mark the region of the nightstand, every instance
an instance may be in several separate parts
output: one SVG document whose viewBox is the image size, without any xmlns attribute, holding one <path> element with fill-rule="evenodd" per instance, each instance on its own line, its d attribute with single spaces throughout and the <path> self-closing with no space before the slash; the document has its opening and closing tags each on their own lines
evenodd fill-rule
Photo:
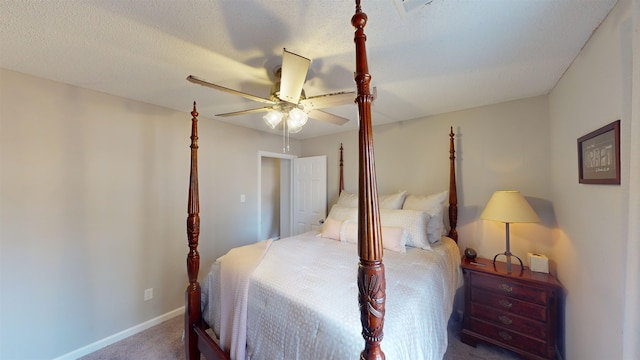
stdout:
<svg viewBox="0 0 640 360">
<path fill-rule="evenodd" d="M 465 306 L 461 338 L 464 343 L 475 347 L 479 339 L 513 351 L 528 359 L 553 359 L 556 354 L 556 349 L 558 322 L 558 313 L 562 286 L 551 274 L 534 272 L 513 264 L 512 273 L 507 275 L 505 262 L 497 262 L 493 264 L 491 260 L 479 258 L 472 260 L 462 258 L 465 287 Z"/>
</svg>

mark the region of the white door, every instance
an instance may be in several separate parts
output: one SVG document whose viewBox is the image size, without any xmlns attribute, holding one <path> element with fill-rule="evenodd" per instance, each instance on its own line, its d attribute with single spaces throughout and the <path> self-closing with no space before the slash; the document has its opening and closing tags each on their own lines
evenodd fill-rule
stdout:
<svg viewBox="0 0 640 360">
<path fill-rule="evenodd" d="M 327 176 L 326 172 L 327 160 L 327 156 L 316 156 L 314 157 L 297 158 L 293 160 L 293 177 L 294 181 L 293 206 L 293 235 L 313 230 L 320 230 L 325 219 L 327 204 Z"/>
</svg>

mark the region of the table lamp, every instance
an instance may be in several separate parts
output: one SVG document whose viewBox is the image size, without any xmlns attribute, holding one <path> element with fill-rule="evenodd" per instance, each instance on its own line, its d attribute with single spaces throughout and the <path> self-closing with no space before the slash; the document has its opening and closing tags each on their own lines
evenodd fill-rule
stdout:
<svg viewBox="0 0 640 360">
<path fill-rule="evenodd" d="M 521 259 L 510 252 L 510 234 L 509 227 L 511 223 L 527 223 L 538 222 L 541 220 L 527 201 L 519 191 L 511 190 L 499 190 L 494 193 L 489 200 L 480 217 L 481 219 L 502 222 L 506 224 L 506 252 L 495 255 L 493 262 L 495 264 L 496 258 L 501 255 L 506 256 L 506 263 L 507 273 L 511 273 L 511 258 L 512 256 L 518 259 L 522 269 L 524 264 Z"/>
</svg>

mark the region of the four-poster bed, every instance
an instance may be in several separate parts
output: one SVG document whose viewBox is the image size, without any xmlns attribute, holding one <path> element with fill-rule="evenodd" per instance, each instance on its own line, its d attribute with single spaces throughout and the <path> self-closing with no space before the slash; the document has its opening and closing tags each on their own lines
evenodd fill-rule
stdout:
<svg viewBox="0 0 640 360">
<path fill-rule="evenodd" d="M 332 224 L 340 224 L 342 230 L 329 235 L 327 223 L 320 234 L 309 233 L 273 242 L 263 242 L 233 250 L 215 262 L 201 289 L 198 281 L 199 261 L 198 245 L 200 229 L 197 158 L 198 142 L 196 105 L 192 110 L 191 161 L 187 227 L 189 250 L 187 261 L 188 285 L 185 296 L 185 349 L 188 360 L 199 359 L 201 353 L 208 359 L 245 358 L 244 348 L 249 347 L 246 358 L 353 358 L 359 355 L 361 359 L 385 359 L 381 346 L 385 322 L 387 278 L 393 279 L 389 287 L 399 295 L 389 299 L 389 338 L 394 341 L 383 347 L 397 358 L 429 358 L 442 355 L 446 346 L 446 322 L 453 306 L 453 294 L 460 283 L 456 225 L 457 207 L 453 128 L 450 134 L 450 183 L 448 191 L 449 235 L 432 244 L 424 243 L 424 250 L 416 247 L 405 248 L 406 240 L 421 236 L 413 229 L 410 235 L 408 229 L 423 220 L 424 232 L 431 215 L 415 210 L 383 209 L 381 218 L 375 172 L 370 109 L 373 97 L 370 92 L 364 30 L 367 18 L 356 0 L 356 12 L 351 21 L 355 29 L 357 102 L 359 111 L 359 188 L 356 211 L 347 211 L 350 215 L 333 219 Z M 248 257 L 256 259 L 256 264 L 247 264 L 248 274 L 233 275 L 241 281 L 231 285 L 235 291 L 225 292 L 230 266 Z M 354 221 L 356 235 L 343 239 L 348 221 Z M 344 191 L 342 145 L 340 151 L 340 192 Z M 360 309 L 359 322 L 354 320 L 356 289 Z M 389 246 L 390 231 L 396 231 L 398 243 Z M 224 304 L 242 302 L 244 307 L 230 309 Z M 386 275 L 382 259 L 383 248 L 387 249 L 385 260 L 388 266 Z M 229 330 L 228 334 L 215 339 L 221 328 Z M 432 356 L 429 348 L 432 340 L 437 352 Z M 226 298 L 228 293 L 243 294 L 238 298 Z M 358 253 L 357 275 L 353 273 Z M 416 217 L 406 221 L 407 212 Z M 426 343 L 424 337 L 435 337 Z M 238 323 L 247 326 L 229 327 Z M 407 229 L 398 226 L 407 223 Z M 402 332 L 414 330 L 415 334 Z"/>
</svg>

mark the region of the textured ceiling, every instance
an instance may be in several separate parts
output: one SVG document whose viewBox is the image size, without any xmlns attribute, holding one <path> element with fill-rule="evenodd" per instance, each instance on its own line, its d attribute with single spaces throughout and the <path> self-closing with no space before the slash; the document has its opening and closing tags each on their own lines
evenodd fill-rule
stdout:
<svg viewBox="0 0 640 360">
<path fill-rule="evenodd" d="M 202 118 L 214 118 L 214 114 L 260 107 L 258 103 L 186 82 L 185 77 L 192 74 L 218 84 L 262 97 L 269 97 L 273 69 L 279 64 L 283 48 L 313 59 L 304 89 L 308 96 L 354 90 L 353 74 L 355 60 L 352 27 L 350 23 L 355 7 L 353 1 L 247 0 L 134 0 L 0 0 L 0 67 L 78 86 L 187 112 L 195 99 Z M 435 0 L 410 12 L 400 12 L 394 0 L 361 1 L 369 20 L 366 27 L 369 68 L 378 97 L 373 107 L 373 125 L 418 118 L 435 114 L 544 94 L 551 90 L 594 31 L 615 4 L 616 0 Z M 345 105 L 324 110 L 352 119 L 347 125 L 339 126 L 311 120 L 295 137 L 301 139 L 358 128 L 356 105 Z M 217 119 L 270 132 L 259 114 Z"/>
</svg>

